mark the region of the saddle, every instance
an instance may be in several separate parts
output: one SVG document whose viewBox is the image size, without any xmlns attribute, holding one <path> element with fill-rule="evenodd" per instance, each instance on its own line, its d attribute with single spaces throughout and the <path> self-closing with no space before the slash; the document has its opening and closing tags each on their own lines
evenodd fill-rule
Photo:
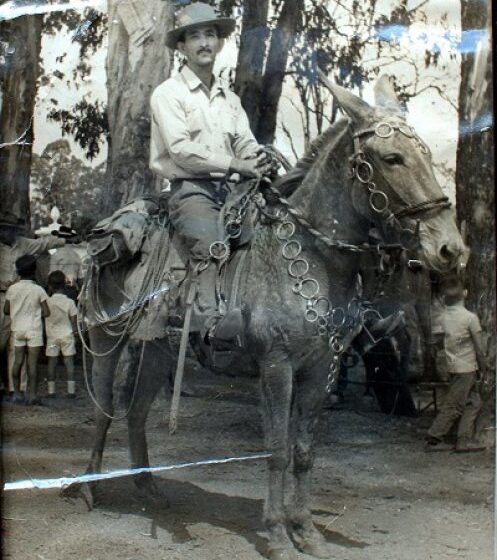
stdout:
<svg viewBox="0 0 497 560">
<path fill-rule="evenodd" d="M 143 302 L 146 307 L 143 317 L 132 333 L 133 338 L 141 340 L 151 340 L 169 335 L 178 335 L 179 325 L 171 324 L 170 317 L 177 317 L 182 323 L 188 290 L 190 270 L 187 253 L 168 219 L 168 202 L 171 192 L 165 192 L 158 195 L 142 195 L 97 224 L 88 237 L 87 253 L 91 257 L 93 274 L 100 274 L 125 269 L 123 293 L 127 298 L 127 307 L 132 308 L 138 296 L 139 287 L 143 285 L 148 270 L 156 265 L 159 250 L 163 268 L 146 290 L 150 293 Z M 238 290 L 241 274 L 240 266 L 245 260 L 254 232 L 254 213 L 248 209 L 240 223 L 232 221 L 232 227 L 236 226 L 236 231 L 232 229 L 228 257 L 221 268 L 217 286 L 221 310 L 238 302 Z M 240 188 L 229 195 L 219 219 L 224 223 L 236 214 L 236 210 L 245 200 L 247 189 Z M 163 247 L 158 248 L 157 243 L 163 243 Z"/>
</svg>

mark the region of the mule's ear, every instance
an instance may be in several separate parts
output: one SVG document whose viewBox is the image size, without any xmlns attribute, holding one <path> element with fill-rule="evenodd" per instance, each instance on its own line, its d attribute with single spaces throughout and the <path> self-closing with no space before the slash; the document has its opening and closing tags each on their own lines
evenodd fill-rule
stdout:
<svg viewBox="0 0 497 560">
<path fill-rule="evenodd" d="M 331 82 L 321 70 L 318 70 L 319 77 L 323 84 L 329 89 L 339 106 L 352 120 L 356 126 L 367 126 L 370 124 L 374 111 L 371 106 L 359 97 L 352 93 L 348 90 Z"/>
<path fill-rule="evenodd" d="M 376 81 L 374 89 L 375 99 L 376 106 L 382 107 L 394 113 L 402 114 L 403 112 L 401 104 L 393 85 L 391 78 L 384 74 Z"/>
</svg>

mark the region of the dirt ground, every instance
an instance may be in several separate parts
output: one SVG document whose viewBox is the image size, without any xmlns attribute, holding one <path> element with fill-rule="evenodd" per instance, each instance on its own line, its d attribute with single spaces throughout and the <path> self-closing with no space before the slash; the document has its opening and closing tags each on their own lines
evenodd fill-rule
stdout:
<svg viewBox="0 0 497 560">
<path fill-rule="evenodd" d="M 323 412 L 314 473 L 313 511 L 315 522 L 330 544 L 330 560 L 406 560 L 451 559 L 484 560 L 493 558 L 493 513 L 494 451 L 466 455 L 451 453 L 426 454 L 423 449 L 423 436 L 432 418 L 432 410 L 415 419 L 395 418 L 380 413 L 373 399 L 363 397 L 361 386 L 350 387 L 344 403 Z M 261 519 L 266 483 L 266 467 L 262 460 L 205 467 L 194 467 L 161 474 L 157 482 L 171 504 L 142 497 L 129 477 L 100 483 L 97 508 L 90 512 L 83 500 L 61 499 L 58 489 L 5 492 L 2 506 L 4 557 L 19 560 L 134 560 L 143 559 L 166 560 L 263 559 L 267 544 Z M 148 424 L 151 464 L 160 465 L 248 454 L 263 450 L 261 422 L 258 410 L 257 381 L 214 376 L 198 371 L 189 374 L 198 396 L 183 399 L 178 433 L 170 438 L 167 432 L 168 401 L 163 395 L 155 402 Z M 93 436 L 92 406 L 80 382 L 79 399 L 70 401 L 61 396 L 47 406 L 30 408 L 3 404 L 5 481 L 66 476 L 84 473 Z M 105 470 L 128 467 L 126 422 L 115 422 L 110 430 L 104 465 Z"/>
</svg>

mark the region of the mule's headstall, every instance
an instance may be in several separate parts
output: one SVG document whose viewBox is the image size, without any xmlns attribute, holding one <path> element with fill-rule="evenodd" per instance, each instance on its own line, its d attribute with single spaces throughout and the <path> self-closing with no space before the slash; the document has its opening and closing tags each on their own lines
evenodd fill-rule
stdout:
<svg viewBox="0 0 497 560">
<path fill-rule="evenodd" d="M 373 127 L 363 129 L 353 134 L 354 144 L 354 154 L 350 157 L 351 169 L 351 178 L 355 179 L 364 184 L 369 192 L 369 204 L 373 212 L 384 217 L 387 222 L 403 230 L 399 220 L 405 217 L 409 217 L 435 210 L 439 210 L 452 207 L 449 199 L 445 196 L 425 201 L 393 211 L 390 207 L 390 200 L 387 194 L 378 188 L 374 180 L 374 169 L 372 164 L 367 160 L 364 152 L 361 147 L 361 139 L 366 136 L 375 135 L 380 138 L 390 138 L 396 131 L 413 140 L 423 154 L 429 154 L 430 150 L 418 135 L 413 127 L 404 123 L 397 124 L 381 121 Z"/>
</svg>

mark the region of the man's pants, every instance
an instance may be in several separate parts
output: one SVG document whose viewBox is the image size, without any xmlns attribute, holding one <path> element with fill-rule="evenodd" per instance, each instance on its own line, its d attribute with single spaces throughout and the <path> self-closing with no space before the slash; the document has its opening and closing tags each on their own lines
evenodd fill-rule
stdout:
<svg viewBox="0 0 497 560">
<path fill-rule="evenodd" d="M 449 389 L 441 405 L 440 410 L 428 432 L 428 436 L 442 440 L 441 439 L 448 434 L 454 423 L 459 419 L 457 435 L 457 440 L 469 440 L 473 437 L 474 424 L 481 407 L 481 400 L 476 382 L 476 372 L 472 373 L 458 374 L 451 374 L 451 381 Z"/>
<path fill-rule="evenodd" d="M 220 212 L 228 194 L 228 189 L 221 183 L 208 180 L 185 180 L 171 183 L 173 193 L 169 201 L 170 220 L 177 233 L 181 236 L 181 240 L 189 252 L 193 269 L 200 262 L 211 258 L 209 249 L 212 243 L 223 240 L 225 236 L 220 221 Z M 199 283 L 196 301 L 195 312 L 196 317 L 200 324 L 208 318 L 218 314 L 218 306 L 215 295 L 215 286 L 217 271 L 215 264 L 211 263 L 208 268 L 199 274 Z"/>
</svg>

